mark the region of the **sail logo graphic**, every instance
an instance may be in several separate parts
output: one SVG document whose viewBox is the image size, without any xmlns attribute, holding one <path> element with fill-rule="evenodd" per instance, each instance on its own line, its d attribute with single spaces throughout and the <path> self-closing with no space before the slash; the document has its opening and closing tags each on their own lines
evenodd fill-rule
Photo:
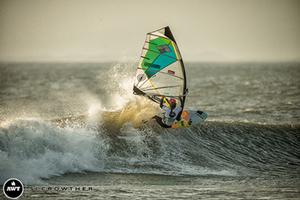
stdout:
<svg viewBox="0 0 300 200">
<path fill-rule="evenodd" d="M 166 45 L 159 45 L 161 46 L 157 46 L 157 48 L 160 52 L 160 54 L 169 53 L 171 51 L 169 47 Z"/>
<path fill-rule="evenodd" d="M 23 195 L 24 189 L 23 183 L 19 180 L 15 178 L 10 178 L 4 183 L 3 188 L 3 192 L 7 198 L 12 199 L 16 199 Z"/>
</svg>

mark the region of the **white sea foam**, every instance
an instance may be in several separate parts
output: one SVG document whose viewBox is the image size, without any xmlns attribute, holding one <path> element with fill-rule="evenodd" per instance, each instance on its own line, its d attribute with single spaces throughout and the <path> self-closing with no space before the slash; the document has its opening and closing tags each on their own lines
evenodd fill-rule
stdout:
<svg viewBox="0 0 300 200">
<path fill-rule="evenodd" d="M 4 182 L 8 177 L 18 177 L 26 183 L 36 183 L 40 181 L 40 178 L 45 178 L 70 172 L 78 172 L 86 170 L 91 171 L 100 171 L 102 163 L 95 155 L 95 148 L 100 145 L 101 140 L 96 140 L 96 133 L 92 130 L 76 128 L 65 128 L 63 129 L 55 127 L 50 124 L 39 121 L 25 120 L 18 120 L 4 128 L 0 129 L 1 144 L 0 157 L 1 162 L 0 167 L 0 182 Z"/>
</svg>

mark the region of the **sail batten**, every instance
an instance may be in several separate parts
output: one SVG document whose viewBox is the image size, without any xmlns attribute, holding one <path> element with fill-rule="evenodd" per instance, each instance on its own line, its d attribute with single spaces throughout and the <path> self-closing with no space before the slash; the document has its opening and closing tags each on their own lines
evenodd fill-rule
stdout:
<svg viewBox="0 0 300 200">
<path fill-rule="evenodd" d="M 145 42 L 142 48 L 142 53 L 140 59 L 139 65 L 137 67 L 136 75 L 134 85 L 134 94 L 145 96 L 158 103 L 163 96 L 177 98 L 183 108 L 184 104 L 187 90 L 186 85 L 186 77 L 184 65 L 177 44 L 173 35 L 169 27 L 165 27 L 152 32 L 147 34 Z"/>
</svg>

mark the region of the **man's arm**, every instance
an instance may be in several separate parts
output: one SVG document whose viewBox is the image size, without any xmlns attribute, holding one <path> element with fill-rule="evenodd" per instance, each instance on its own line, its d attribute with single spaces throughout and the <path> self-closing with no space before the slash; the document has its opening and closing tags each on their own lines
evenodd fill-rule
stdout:
<svg viewBox="0 0 300 200">
<path fill-rule="evenodd" d="M 165 97 L 163 96 L 160 101 L 160 108 L 164 107 L 163 106 L 164 101 L 163 103 Z"/>
<path fill-rule="evenodd" d="M 160 107 L 162 108 L 164 103 L 164 98 L 168 103 L 169 105 L 169 102 L 167 98 L 164 97 L 166 96 L 162 96 L 160 103 Z"/>
</svg>

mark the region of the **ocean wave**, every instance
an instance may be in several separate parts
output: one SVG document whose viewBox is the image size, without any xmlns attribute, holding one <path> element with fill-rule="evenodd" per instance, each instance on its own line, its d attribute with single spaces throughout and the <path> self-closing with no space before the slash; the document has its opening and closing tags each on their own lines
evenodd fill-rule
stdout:
<svg viewBox="0 0 300 200">
<path fill-rule="evenodd" d="M 35 184 L 42 183 L 43 179 L 61 175 L 66 173 L 91 171 L 93 172 L 140 173 L 170 175 L 186 175 L 205 176 L 209 175 L 228 176 L 255 176 L 263 174 L 299 176 L 300 156 L 300 143 L 299 126 L 279 125 L 264 125 L 235 122 L 231 123 L 209 121 L 201 125 L 185 129 L 164 129 L 155 124 L 150 122 L 140 126 L 128 120 L 133 115 L 123 111 L 123 118 L 121 112 L 102 112 L 101 123 L 95 123 L 88 120 L 84 123 L 78 123 L 78 121 L 83 122 L 87 117 L 82 116 L 51 121 L 44 121 L 35 119 L 25 120 L 15 120 L 0 127 L 0 182 L 3 183 L 8 177 L 16 177 L 28 184 Z M 116 124 L 111 122 L 116 119 Z"/>
</svg>

